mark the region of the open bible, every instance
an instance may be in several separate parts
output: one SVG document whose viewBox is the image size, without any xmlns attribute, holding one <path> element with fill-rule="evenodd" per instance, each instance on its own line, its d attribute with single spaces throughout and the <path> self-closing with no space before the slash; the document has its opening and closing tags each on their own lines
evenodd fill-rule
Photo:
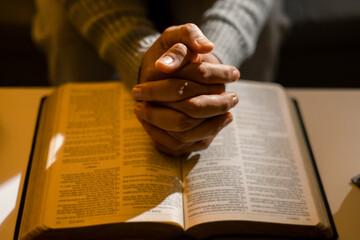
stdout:
<svg viewBox="0 0 360 240">
<path fill-rule="evenodd" d="M 67 84 L 58 88 L 43 101 L 23 196 L 17 231 L 17 239 L 169 239 L 190 238 L 201 239 L 215 237 L 269 237 L 331 239 L 337 235 L 306 136 L 296 108 L 282 87 L 276 84 L 240 81 L 229 85 L 227 89 L 238 93 L 239 103 L 232 111 L 234 121 L 219 133 L 207 150 L 192 153 L 187 156 L 176 158 L 165 155 L 157 151 L 133 113 L 134 101 L 129 91 L 122 83 L 116 82 Z"/>
</svg>

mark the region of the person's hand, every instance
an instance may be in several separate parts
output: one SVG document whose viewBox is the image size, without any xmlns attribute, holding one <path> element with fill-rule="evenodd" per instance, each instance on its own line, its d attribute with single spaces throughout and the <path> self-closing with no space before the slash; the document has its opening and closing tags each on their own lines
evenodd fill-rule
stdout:
<svg viewBox="0 0 360 240">
<path fill-rule="evenodd" d="M 226 112 L 237 103 L 237 96 L 233 93 L 224 92 L 224 83 L 231 82 L 239 78 L 239 73 L 237 69 L 231 66 L 220 64 L 216 57 L 209 52 L 213 47 L 212 43 L 207 40 L 196 26 L 192 25 L 169 28 L 149 50 L 145 56 L 141 71 L 140 82 L 145 82 L 133 88 L 133 94 L 136 99 L 146 101 L 138 103 L 135 108 L 135 112 L 139 120 L 152 138 L 157 148 L 162 151 L 172 155 L 178 155 L 207 148 L 211 141 L 222 128 L 232 121 L 232 115 Z M 201 38 L 205 46 L 198 46 L 195 40 Z M 180 43 L 175 41 L 181 41 L 186 44 Z"/>
<path fill-rule="evenodd" d="M 156 147 L 163 152 L 176 156 L 194 151 L 198 151 L 207 148 L 218 132 L 232 121 L 232 115 L 227 111 L 238 103 L 238 99 L 235 93 L 225 92 L 210 95 L 204 94 L 188 98 L 185 97 L 193 94 L 192 90 L 203 92 L 210 91 L 209 89 L 205 89 L 201 90 L 202 86 L 196 83 L 186 82 L 189 85 L 182 85 L 186 87 L 173 88 L 173 84 L 171 84 L 166 80 L 146 83 L 139 87 L 144 89 L 143 99 L 152 98 L 151 93 L 155 96 L 161 96 L 162 102 L 138 102 L 135 107 L 134 111 L 137 117 L 154 142 Z M 145 90 L 153 83 L 157 86 L 150 91 Z M 179 88 L 184 92 L 181 94 L 177 93 Z M 172 91 L 175 95 L 166 95 Z M 171 96 L 165 100 L 164 96 Z M 179 79 L 179 84 L 183 81 Z"/>
<path fill-rule="evenodd" d="M 186 24 L 184 25 L 168 27 L 163 33 L 149 49 L 144 56 L 139 75 L 139 83 L 164 79 L 172 77 L 171 73 L 175 72 L 184 66 L 187 65 L 185 69 L 181 72 L 187 71 L 188 73 L 191 71 L 198 74 L 206 75 L 221 74 L 220 79 L 209 79 L 215 81 L 207 82 L 205 84 L 220 83 L 227 83 L 238 79 L 240 75 L 239 71 L 235 67 L 221 64 L 215 56 L 210 53 L 214 47 L 213 43 L 205 37 L 199 28 L 193 24 Z M 202 62 L 210 63 L 200 65 Z"/>
</svg>

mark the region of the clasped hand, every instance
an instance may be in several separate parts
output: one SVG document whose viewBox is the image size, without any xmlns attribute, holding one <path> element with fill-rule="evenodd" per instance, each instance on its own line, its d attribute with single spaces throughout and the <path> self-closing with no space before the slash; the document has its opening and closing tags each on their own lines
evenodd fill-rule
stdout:
<svg viewBox="0 0 360 240">
<path fill-rule="evenodd" d="M 214 47 L 213 43 L 208 40 L 194 23 L 177 26 L 173 26 L 166 29 L 153 45 L 149 48 L 144 57 L 139 76 L 140 83 L 133 88 L 132 93 L 135 99 L 140 100 L 134 107 L 134 113 L 154 142 L 156 148 L 165 153 L 176 156 L 207 148 L 218 132 L 232 121 L 232 115 L 228 111 L 238 103 L 237 95 L 232 92 L 225 92 L 225 83 L 236 81 L 241 74 L 235 67 L 223 64 L 211 53 Z"/>
</svg>

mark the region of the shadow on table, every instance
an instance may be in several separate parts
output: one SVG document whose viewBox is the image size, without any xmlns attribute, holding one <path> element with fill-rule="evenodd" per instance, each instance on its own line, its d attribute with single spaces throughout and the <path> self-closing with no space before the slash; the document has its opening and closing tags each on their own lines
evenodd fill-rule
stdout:
<svg viewBox="0 0 360 240">
<path fill-rule="evenodd" d="M 338 211 L 333 215 L 335 223 L 339 236 L 339 240 L 344 239 L 360 239 L 360 234 L 359 230 L 360 224 L 360 189 L 353 184 L 349 183 L 352 188 L 345 198 L 340 207 Z"/>
</svg>

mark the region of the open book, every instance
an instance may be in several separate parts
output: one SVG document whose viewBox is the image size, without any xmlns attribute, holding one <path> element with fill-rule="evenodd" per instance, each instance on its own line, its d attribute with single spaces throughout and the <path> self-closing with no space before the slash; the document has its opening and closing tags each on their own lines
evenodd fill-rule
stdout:
<svg viewBox="0 0 360 240">
<path fill-rule="evenodd" d="M 269 236 L 329 239 L 337 236 L 306 138 L 294 104 L 288 97 L 282 87 L 276 84 L 241 81 L 229 85 L 228 89 L 238 94 L 239 103 L 232 111 L 235 120 L 219 134 L 208 149 L 182 158 L 172 158 L 157 151 L 133 113 L 134 101 L 128 89 L 118 82 L 69 84 L 59 87 L 44 101 L 40 116 L 35 144 L 29 168 L 27 187 L 25 192 L 22 213 L 19 218 L 18 239 L 147 239 L 202 238 L 229 236 Z"/>
</svg>

